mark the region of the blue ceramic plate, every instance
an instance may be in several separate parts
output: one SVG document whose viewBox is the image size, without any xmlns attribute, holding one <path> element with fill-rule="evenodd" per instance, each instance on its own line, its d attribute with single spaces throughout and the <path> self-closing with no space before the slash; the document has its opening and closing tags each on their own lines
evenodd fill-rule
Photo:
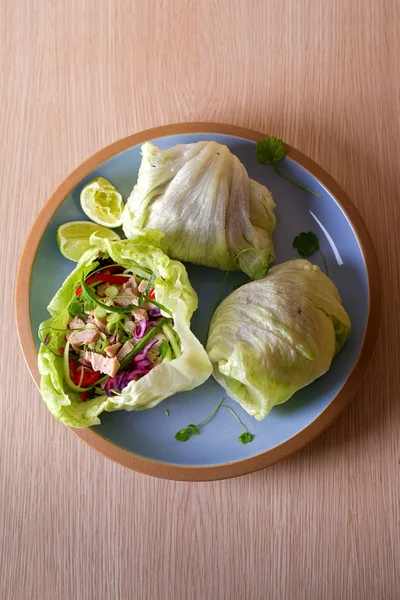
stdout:
<svg viewBox="0 0 400 600">
<path fill-rule="evenodd" d="M 277 226 L 274 235 L 277 263 L 299 257 L 291 242 L 300 231 L 312 231 L 317 234 L 329 267 L 329 275 L 337 286 L 352 323 L 351 334 L 342 352 L 334 361 L 328 373 L 297 393 L 286 403 L 275 408 L 263 422 L 257 422 L 232 400 L 212 377 L 199 388 L 170 397 L 154 408 L 147 411 L 102 413 L 100 426 L 75 433 L 104 454 L 126 466 L 154 475 L 187 480 L 213 479 L 238 475 L 263 467 L 291 453 L 317 435 L 340 411 L 354 392 L 365 370 L 375 342 L 379 311 L 378 276 L 374 252 L 365 228 L 351 203 L 329 176 L 307 158 L 290 147 L 281 171 L 322 195 L 319 198 L 296 187 L 278 176 L 271 167 L 260 165 L 255 156 L 255 140 L 264 136 L 246 130 L 210 124 L 187 124 L 161 128 L 126 138 L 99 153 L 76 170 L 62 185 L 43 210 L 29 238 L 21 263 L 17 287 L 17 316 L 22 347 L 30 369 L 37 382 L 36 354 L 33 350 L 32 337 L 37 350 L 39 343 L 37 332 L 40 322 L 47 318 L 46 306 L 75 265 L 60 255 L 56 239 L 57 227 L 68 221 L 87 219 L 79 204 L 80 191 L 87 182 L 100 175 L 111 181 L 126 200 L 135 184 L 141 159 L 140 144 L 148 138 L 161 148 L 203 140 L 213 140 L 227 145 L 246 167 L 250 176 L 270 189 L 276 203 Z M 191 282 L 199 297 L 199 308 L 192 319 L 192 331 L 204 343 L 212 305 L 223 277 L 220 270 L 186 264 Z M 226 403 L 233 407 L 255 438 L 248 446 L 239 443 L 240 426 L 228 411 L 221 410 L 200 434 L 184 444 L 173 439 L 176 431 L 190 423 L 200 422 L 212 409 L 223 395 Z M 246 279 L 242 274 L 230 274 L 224 295 L 231 292 L 235 284 Z M 323 268 L 322 259 L 316 254 L 311 260 Z M 31 274 L 30 286 L 23 284 L 28 270 Z"/>
</svg>

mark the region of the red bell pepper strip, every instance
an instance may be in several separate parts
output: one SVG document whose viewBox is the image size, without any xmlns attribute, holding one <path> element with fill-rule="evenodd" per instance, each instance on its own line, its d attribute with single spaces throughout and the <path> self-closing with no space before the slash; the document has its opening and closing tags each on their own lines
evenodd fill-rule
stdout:
<svg viewBox="0 0 400 600">
<path fill-rule="evenodd" d="M 94 371 L 87 367 L 82 366 L 78 366 L 76 362 L 72 359 L 69 359 L 69 365 L 70 375 L 71 379 L 75 385 L 79 385 L 79 387 L 88 387 L 96 382 L 100 377 L 100 372 Z"/>
<path fill-rule="evenodd" d="M 151 299 L 155 299 L 155 289 L 153 289 L 155 288 L 151 289 L 148 295 L 149 298 Z"/>
<path fill-rule="evenodd" d="M 115 275 L 99 272 L 85 280 L 85 283 L 90 286 L 94 283 L 106 282 L 112 284 L 121 284 L 125 283 L 129 280 L 129 276 Z M 80 295 L 82 292 L 82 288 L 80 285 L 76 290 L 76 295 Z"/>
</svg>

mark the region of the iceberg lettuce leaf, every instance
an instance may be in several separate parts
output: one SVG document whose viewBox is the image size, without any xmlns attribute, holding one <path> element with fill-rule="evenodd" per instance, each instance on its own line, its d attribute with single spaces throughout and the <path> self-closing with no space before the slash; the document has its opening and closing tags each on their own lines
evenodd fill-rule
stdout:
<svg viewBox="0 0 400 600">
<path fill-rule="evenodd" d="M 329 369 L 333 358 L 341 349 L 350 332 L 351 322 L 342 305 L 337 289 L 331 280 L 309 261 L 298 259 L 273 267 L 265 278 L 244 285 L 227 297 L 216 310 L 211 322 L 207 344 L 207 350 L 214 369 L 214 377 L 247 412 L 260 420 L 266 417 L 274 405 L 285 402 L 299 389 L 310 383 Z"/>
<path fill-rule="evenodd" d="M 165 236 L 161 243 L 162 248 L 173 258 L 226 270 L 242 270 L 252 278 L 274 260 L 275 256 L 271 234 L 275 227 L 274 204 L 270 192 L 262 185 L 250 179 L 244 166 L 224 145 L 205 141 L 191 144 L 182 144 L 166 150 L 161 150 L 148 141 L 142 147 L 142 159 L 137 182 L 126 204 L 123 215 L 123 228 L 128 239 L 134 236 L 136 227 L 156 228 L 164 232 Z M 250 248 L 258 249 L 255 253 L 241 251 Z"/>
</svg>

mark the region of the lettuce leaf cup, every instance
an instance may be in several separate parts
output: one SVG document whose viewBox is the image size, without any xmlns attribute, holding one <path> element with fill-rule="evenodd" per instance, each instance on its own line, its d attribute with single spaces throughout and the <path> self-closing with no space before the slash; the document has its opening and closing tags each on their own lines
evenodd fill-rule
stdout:
<svg viewBox="0 0 400 600">
<path fill-rule="evenodd" d="M 178 145 L 163 151 L 148 141 L 142 147 L 142 159 L 137 182 L 125 206 L 123 217 L 123 227 L 126 237 L 131 238 L 137 227 L 156 228 L 166 233 L 161 243 L 163 249 L 171 258 L 226 270 L 242 270 L 254 280 L 265 275 L 267 265 L 275 259 L 273 243 L 271 235 L 275 228 L 274 203 L 271 195 L 266 187 L 249 178 L 246 169 L 236 156 L 225 146 L 212 141 L 205 141 L 196 143 Z"/>
<path fill-rule="evenodd" d="M 211 321 L 206 348 L 213 367 L 214 378 L 225 388 L 227 393 L 251 415 L 260 420 L 264 419 L 274 406 L 285 402 L 298 390 L 309 384 L 329 370 L 332 360 L 341 350 L 350 332 L 351 326 L 350 320 L 342 305 L 338 291 L 334 284 L 318 267 L 303 259 L 289 261 L 271 268 L 268 275 L 264 278 L 244 285 L 227 297 L 216 310 Z"/>
<path fill-rule="evenodd" d="M 201 385 L 211 374 L 212 368 L 204 348 L 190 330 L 190 320 L 197 307 L 197 295 L 191 286 L 184 266 L 179 262 L 169 259 L 160 248 L 162 232 L 135 230 L 135 240 L 112 241 L 92 235 L 90 239 L 91 247 L 82 256 L 73 272 L 67 278 L 48 306 L 51 317 L 40 325 L 39 334 L 41 340 L 38 361 L 41 378 L 40 390 L 47 407 L 56 419 L 71 427 L 89 427 L 100 423 L 99 415 L 104 411 L 126 410 L 130 411 L 151 408 L 169 396 Z"/>
</svg>

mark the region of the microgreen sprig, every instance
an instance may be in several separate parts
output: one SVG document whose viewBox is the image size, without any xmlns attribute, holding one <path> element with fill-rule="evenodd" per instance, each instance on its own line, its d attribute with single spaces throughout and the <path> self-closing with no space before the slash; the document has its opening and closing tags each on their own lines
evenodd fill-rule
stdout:
<svg viewBox="0 0 400 600">
<path fill-rule="evenodd" d="M 276 165 L 276 163 L 284 159 L 286 155 L 286 149 L 283 140 L 275 137 L 276 136 L 270 136 L 256 143 L 256 150 L 255 150 L 257 158 L 260 164 L 266 165 L 271 164 L 278 175 L 291 183 L 304 190 L 320 198 L 322 197 L 321 195 L 308 188 L 299 182 L 284 174 L 279 171 Z"/>
<path fill-rule="evenodd" d="M 247 431 L 247 429 L 244 424 L 239 417 L 232 408 L 226 405 L 222 405 L 222 407 L 228 409 L 235 418 L 239 423 L 243 431 L 243 432 L 240 436 L 239 434 L 238 440 L 243 444 L 245 444 L 249 443 L 253 441 L 255 436 L 251 433 Z"/>
<path fill-rule="evenodd" d="M 317 250 L 320 254 L 324 263 L 326 274 L 329 277 L 328 265 L 325 257 L 323 253 L 320 248 L 318 236 L 314 233 L 309 231 L 310 232 L 301 232 L 294 238 L 293 245 L 298 251 L 301 256 L 308 257 L 312 256 Z"/>
<path fill-rule="evenodd" d="M 217 412 L 222 404 L 224 398 L 221 399 L 208 416 L 202 421 L 198 424 L 190 424 L 185 428 L 180 429 L 175 435 L 175 438 L 177 441 L 184 442 L 188 441 L 192 435 L 199 435 L 199 429 L 209 421 Z"/>
</svg>

